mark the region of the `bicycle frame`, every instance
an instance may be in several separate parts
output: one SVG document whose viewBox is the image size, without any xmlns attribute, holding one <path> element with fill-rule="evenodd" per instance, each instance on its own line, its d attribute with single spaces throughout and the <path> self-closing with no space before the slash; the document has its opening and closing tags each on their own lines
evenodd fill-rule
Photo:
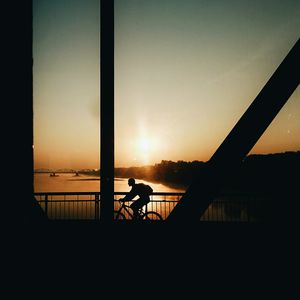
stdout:
<svg viewBox="0 0 300 300">
<path fill-rule="evenodd" d="M 121 206 L 120 207 L 117 211 L 117 215 L 118 214 L 123 210 L 127 212 L 129 214 L 130 218 L 133 218 L 133 215 L 132 210 L 129 206 L 124 203 L 126 202 L 122 202 Z M 119 203 L 122 201 L 118 201 Z M 130 210 L 128 209 L 129 207 L 130 209 Z"/>
<path fill-rule="evenodd" d="M 147 205 L 148 203 L 142 207 L 138 210 L 138 214 L 137 218 L 134 218 L 134 216 L 133 211 L 131 207 L 125 204 L 125 202 L 119 200 L 117 201 L 122 202 L 118 210 L 114 210 L 114 216 L 118 221 L 121 216 L 121 219 L 128 219 L 124 213 L 126 212 L 132 220 L 150 220 L 150 221 L 154 220 L 158 220 L 162 221 L 163 220 L 162 216 L 158 213 L 154 211 L 148 211 L 148 207 Z M 145 209 L 142 208 L 145 206 Z M 130 210 L 127 209 L 130 208 Z"/>
<path fill-rule="evenodd" d="M 121 207 L 117 210 L 116 211 L 117 216 L 119 213 L 123 213 L 122 210 L 126 211 L 132 220 L 133 218 L 133 211 L 130 207 L 131 206 L 124 204 L 126 203 L 119 200 L 118 201 L 119 203 L 123 203 L 119 206 Z M 145 206 L 145 211 L 144 213 L 143 208 L 141 208 L 138 210 L 139 216 L 140 217 L 142 218 L 147 211 L 147 203 Z M 131 209 L 129 211 L 128 207 L 129 208 Z"/>
</svg>

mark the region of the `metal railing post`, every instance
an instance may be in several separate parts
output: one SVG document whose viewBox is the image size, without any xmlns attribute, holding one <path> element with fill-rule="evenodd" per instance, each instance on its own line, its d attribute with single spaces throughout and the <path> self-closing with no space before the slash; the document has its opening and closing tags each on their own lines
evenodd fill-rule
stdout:
<svg viewBox="0 0 300 300">
<path fill-rule="evenodd" d="M 95 194 L 95 220 L 99 220 L 100 218 L 99 219 L 100 215 L 100 194 Z"/>
<path fill-rule="evenodd" d="M 45 197 L 45 213 L 48 218 L 48 194 L 46 194 Z"/>
</svg>

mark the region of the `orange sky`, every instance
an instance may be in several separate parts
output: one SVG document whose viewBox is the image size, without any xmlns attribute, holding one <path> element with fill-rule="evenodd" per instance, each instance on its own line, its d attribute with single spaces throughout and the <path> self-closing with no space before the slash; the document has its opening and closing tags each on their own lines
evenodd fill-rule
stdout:
<svg viewBox="0 0 300 300">
<path fill-rule="evenodd" d="M 165 160 L 208 160 L 262 88 L 299 37 L 300 19 L 300 3 L 293 1 L 273 1 L 271 7 L 268 1 L 215 1 L 177 1 L 115 0 L 115 166 L 127 166 L 153 164 Z M 99 1 L 46 1 L 35 0 L 33 15 L 33 47 L 34 65 L 33 69 L 34 133 L 34 158 L 35 168 L 99 168 L 100 147 L 99 86 L 99 30 L 100 24 Z M 300 96 L 299 87 L 250 153 L 267 153 L 300 150 Z"/>
</svg>

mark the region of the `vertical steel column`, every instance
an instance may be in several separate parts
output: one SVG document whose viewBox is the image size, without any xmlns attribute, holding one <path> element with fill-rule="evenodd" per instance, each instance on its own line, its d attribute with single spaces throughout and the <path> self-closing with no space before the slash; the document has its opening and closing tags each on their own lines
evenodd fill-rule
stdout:
<svg viewBox="0 0 300 300">
<path fill-rule="evenodd" d="M 101 18 L 100 41 L 100 49 L 101 54 L 100 59 L 100 64 L 101 68 L 100 72 L 101 106 L 100 104 L 101 127 L 100 131 L 101 137 L 100 162 L 101 173 L 100 171 L 101 181 L 100 219 L 100 221 L 107 223 L 113 221 L 114 195 L 114 0 L 101 0 L 100 14 Z"/>
</svg>

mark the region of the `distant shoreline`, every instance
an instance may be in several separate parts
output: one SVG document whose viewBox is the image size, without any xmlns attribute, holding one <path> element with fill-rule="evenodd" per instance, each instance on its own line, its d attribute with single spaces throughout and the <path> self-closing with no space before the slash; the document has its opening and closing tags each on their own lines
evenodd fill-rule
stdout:
<svg viewBox="0 0 300 300">
<path fill-rule="evenodd" d="M 166 181 L 155 180 L 146 178 L 136 177 L 134 178 L 137 180 L 141 180 L 156 184 L 161 184 L 166 186 L 170 188 L 182 190 L 186 190 L 188 186 L 183 184 L 174 183 Z M 71 178 L 68 179 L 68 181 L 100 181 L 100 175 L 96 174 L 79 173 L 82 177 L 75 176 Z M 130 177 L 124 176 L 119 176 L 114 178 L 115 181 L 119 181 L 126 180 Z M 36 174 L 47 174 L 52 173 L 54 172 L 33 172 Z M 72 172 L 63 172 L 60 174 L 72 174 Z M 95 178 L 84 178 L 84 176 L 91 176 Z"/>
<path fill-rule="evenodd" d="M 161 184 L 166 186 L 170 188 L 176 189 L 185 190 L 188 188 L 188 185 L 174 183 L 166 181 L 152 180 L 154 179 L 141 178 L 135 177 L 136 180 L 141 180 L 149 182 L 155 184 Z M 130 177 L 124 177 L 118 176 L 118 178 L 127 179 Z"/>
<path fill-rule="evenodd" d="M 260 191 L 273 190 L 275 186 L 298 186 L 294 181 L 296 177 L 292 175 L 297 173 L 300 167 L 300 151 L 286 151 L 286 152 L 267 154 L 252 154 L 247 156 L 243 162 L 240 169 L 237 172 L 236 177 L 229 185 L 227 189 L 231 190 L 248 191 Z M 186 190 L 198 175 L 202 173 L 203 168 L 207 162 L 195 161 L 190 162 L 180 161 L 175 162 L 163 160 L 161 163 L 152 166 L 119 168 L 115 168 L 115 180 L 125 180 L 131 177 L 156 184 L 162 184 L 168 187 L 176 189 Z M 95 169 L 93 170 L 84 169 L 77 172 L 82 176 L 88 176 L 95 177 L 95 179 L 89 178 L 75 178 L 72 180 L 85 181 L 100 180 L 100 171 Z M 43 171 L 34 173 L 51 173 Z M 56 173 L 60 173 L 58 169 Z"/>
</svg>

